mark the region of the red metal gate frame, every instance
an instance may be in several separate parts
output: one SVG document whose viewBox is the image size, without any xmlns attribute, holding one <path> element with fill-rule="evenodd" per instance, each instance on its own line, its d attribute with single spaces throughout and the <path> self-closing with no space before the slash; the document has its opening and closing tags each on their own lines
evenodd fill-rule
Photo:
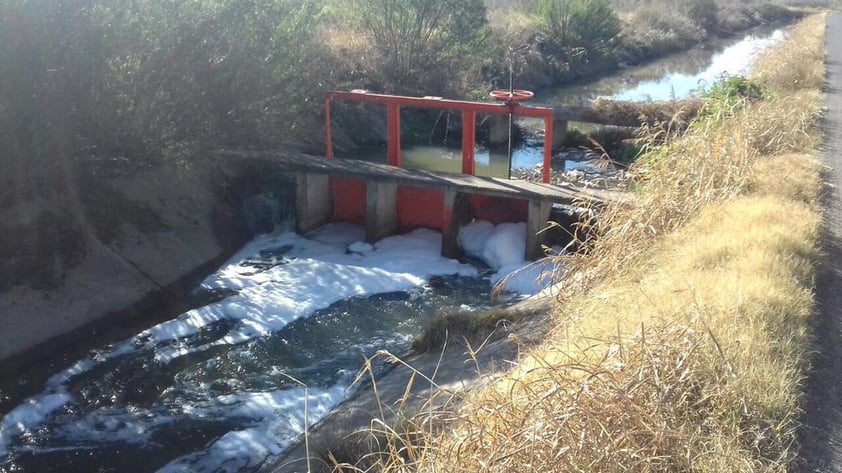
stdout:
<svg viewBox="0 0 842 473">
<path fill-rule="evenodd" d="M 453 100 L 436 97 L 412 97 L 370 93 L 364 90 L 353 90 L 349 92 L 341 91 L 331 91 L 326 94 L 325 107 L 326 133 L 326 156 L 331 159 L 334 155 L 333 150 L 331 126 L 331 101 L 335 99 L 385 104 L 387 112 L 387 161 L 389 165 L 401 167 L 400 132 L 400 108 L 405 107 L 456 110 L 462 113 L 463 126 L 462 145 L 462 174 L 475 175 L 476 113 L 500 114 L 530 117 L 543 118 L 545 131 L 542 179 L 543 183 L 549 183 L 553 135 L 553 122 L 554 112 L 552 108 L 523 106 L 514 101 L 499 103 Z"/>
</svg>

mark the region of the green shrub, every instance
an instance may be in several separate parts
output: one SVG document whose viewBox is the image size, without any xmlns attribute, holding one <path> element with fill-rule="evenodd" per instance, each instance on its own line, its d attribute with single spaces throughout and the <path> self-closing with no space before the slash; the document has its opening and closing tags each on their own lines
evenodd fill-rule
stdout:
<svg viewBox="0 0 842 473">
<path fill-rule="evenodd" d="M 576 128 L 568 130 L 562 143 L 562 146 L 568 148 L 586 146 L 590 143 L 588 135 Z"/>
<path fill-rule="evenodd" d="M 609 53 L 613 48 L 620 31 L 620 22 L 608 0 L 536 0 L 535 6 L 543 28 L 553 42 L 561 46 L 571 48 L 582 48 L 588 51 L 599 53 Z"/>
<path fill-rule="evenodd" d="M 347 10 L 359 32 L 370 38 L 376 59 L 376 69 L 382 77 L 387 88 L 398 91 L 441 94 L 450 89 L 461 71 L 470 70 L 478 61 L 488 33 L 485 7 L 482 0 L 351 0 L 352 9 Z"/>
<path fill-rule="evenodd" d="M 724 112 L 729 115 L 741 107 L 747 102 L 759 101 L 769 97 L 770 93 L 767 87 L 763 84 L 757 81 L 741 76 L 728 76 L 722 78 L 713 84 L 709 91 L 704 94 L 707 114 Z"/>
</svg>

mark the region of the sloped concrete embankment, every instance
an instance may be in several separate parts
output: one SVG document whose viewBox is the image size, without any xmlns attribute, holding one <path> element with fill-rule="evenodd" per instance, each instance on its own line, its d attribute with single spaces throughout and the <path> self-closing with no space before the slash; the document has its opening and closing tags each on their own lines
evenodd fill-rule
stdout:
<svg viewBox="0 0 842 473">
<path fill-rule="evenodd" d="M 64 190 L 37 197 L 19 198 L 0 208 L 0 315 L 0 409 L 5 398 L 25 395 L 15 378 L 32 367 L 52 368 L 80 357 L 93 346 L 124 338 L 150 323 L 171 318 L 185 309 L 185 295 L 205 276 L 255 234 L 271 230 L 285 199 L 294 194 L 294 182 L 269 163 L 256 163 L 209 157 L 194 165 L 160 163 L 142 168 L 126 169 L 118 167 L 78 169 L 63 182 L 50 185 Z"/>
</svg>

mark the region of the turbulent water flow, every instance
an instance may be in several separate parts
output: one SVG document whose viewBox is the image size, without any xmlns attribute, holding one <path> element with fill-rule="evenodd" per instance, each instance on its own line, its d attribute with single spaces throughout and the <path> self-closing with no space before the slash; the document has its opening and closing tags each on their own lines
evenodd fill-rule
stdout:
<svg viewBox="0 0 842 473">
<path fill-rule="evenodd" d="M 49 378 L 42 393 L 23 401 L 0 421 L 0 470 L 35 472 L 251 472 L 292 443 L 303 432 L 306 401 L 311 425 L 350 394 L 349 387 L 363 359 L 379 349 L 402 353 L 433 315 L 443 311 L 472 310 L 489 304 L 489 281 L 478 274 L 477 267 L 439 256 L 440 234 L 425 230 L 388 238 L 373 245 L 365 244 L 362 228 L 346 225 L 330 225 L 304 238 L 293 233 L 258 238 L 202 283 L 198 296 L 217 301 L 186 313 L 173 320 L 149 328 L 123 342 L 92 351 L 90 356 Z M 512 246 L 503 239 L 500 247 Z M 491 233 L 481 238 L 492 241 Z"/>
</svg>

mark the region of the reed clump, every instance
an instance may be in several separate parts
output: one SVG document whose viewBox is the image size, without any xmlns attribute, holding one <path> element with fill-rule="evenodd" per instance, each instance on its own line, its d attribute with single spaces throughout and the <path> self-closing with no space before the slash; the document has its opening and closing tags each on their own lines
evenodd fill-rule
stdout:
<svg viewBox="0 0 842 473">
<path fill-rule="evenodd" d="M 603 209 L 599 219 L 579 224 L 582 252 L 563 258 L 553 327 L 542 343 L 522 354 L 512 370 L 463 398 L 412 418 L 414 436 L 392 436 L 390 450 L 358 470 L 441 472 L 625 471 L 658 472 L 785 472 L 794 456 L 799 405 L 811 348 L 808 327 L 813 305 L 813 283 L 821 221 L 819 164 L 811 155 L 817 139 L 818 90 L 801 87 L 786 90 L 769 85 L 774 92 L 761 98 L 707 104 L 702 116 L 686 127 L 671 121 L 648 126 L 641 145 L 647 152 L 628 169 L 636 181 L 635 198 Z M 816 66 L 825 17 L 817 14 L 789 33 L 785 47 L 809 52 L 789 58 L 780 72 Z M 763 76 L 772 84 L 789 80 Z"/>
<path fill-rule="evenodd" d="M 478 312 L 472 311 L 460 311 L 443 314 L 434 319 L 424 333 L 413 341 L 413 352 L 432 352 L 440 350 L 446 346 L 451 345 L 463 346 L 478 345 L 484 342 L 500 338 L 506 335 L 510 326 L 527 317 L 534 315 L 533 311 L 522 310 L 514 311 L 501 308 L 494 308 Z"/>
<path fill-rule="evenodd" d="M 674 101 L 636 102 L 605 100 L 597 100 L 591 103 L 589 107 L 583 111 L 583 121 L 592 121 L 596 123 L 609 122 L 616 125 L 632 127 L 638 127 L 642 122 L 650 125 L 667 122 L 679 118 L 687 122 L 695 118 L 702 109 L 703 101 L 696 99 L 685 99 Z"/>
</svg>

